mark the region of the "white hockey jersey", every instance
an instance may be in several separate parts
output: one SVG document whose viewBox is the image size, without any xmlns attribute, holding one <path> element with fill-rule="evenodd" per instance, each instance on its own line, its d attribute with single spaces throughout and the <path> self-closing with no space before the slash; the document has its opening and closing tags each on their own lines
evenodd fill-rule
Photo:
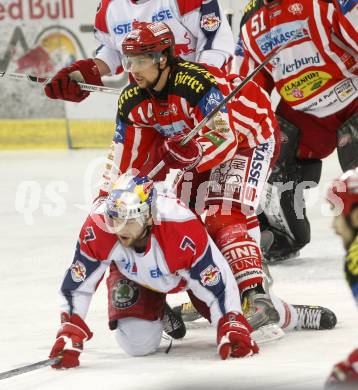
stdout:
<svg viewBox="0 0 358 390">
<path fill-rule="evenodd" d="M 226 17 L 217 0 L 208 1 L 200 0 L 151 0 L 136 2 L 129 0 L 102 0 L 98 7 L 95 22 L 95 37 L 102 44 L 97 50 L 96 57 L 104 61 L 111 70 L 112 74 L 123 72 L 121 64 L 121 45 L 124 37 L 131 29 L 133 20 L 148 22 L 163 21 L 172 29 L 176 42 L 175 48 L 176 54 L 186 60 L 205 63 L 221 68 L 226 63 L 230 62 L 233 56 L 235 45 L 231 29 Z"/>
<path fill-rule="evenodd" d="M 210 309 L 211 321 L 215 325 L 222 316 L 231 311 L 241 312 L 240 298 L 237 284 L 226 260 L 210 238 L 200 220 L 177 199 L 162 195 L 158 195 L 153 227 L 144 253 L 137 253 L 134 249 L 123 247 L 115 234 L 107 232 L 103 219 L 104 203 L 99 204 L 87 219 L 82 228 L 72 264 L 66 273 L 61 289 L 61 312 L 74 313 L 85 319 L 91 299 L 108 266 L 113 262 L 124 276 L 147 288 L 164 293 L 172 293 L 184 290 L 190 289 L 195 296 L 207 304 Z"/>
</svg>

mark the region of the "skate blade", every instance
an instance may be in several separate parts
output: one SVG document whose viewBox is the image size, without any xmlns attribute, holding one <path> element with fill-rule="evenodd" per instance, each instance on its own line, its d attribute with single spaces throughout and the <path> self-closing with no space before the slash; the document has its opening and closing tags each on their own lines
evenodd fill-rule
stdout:
<svg viewBox="0 0 358 390">
<path fill-rule="evenodd" d="M 254 331 L 251 334 L 252 339 L 258 344 L 264 344 L 272 342 L 280 339 L 284 337 L 285 334 L 283 330 L 276 324 L 271 324 L 269 325 L 265 325 Z"/>
</svg>

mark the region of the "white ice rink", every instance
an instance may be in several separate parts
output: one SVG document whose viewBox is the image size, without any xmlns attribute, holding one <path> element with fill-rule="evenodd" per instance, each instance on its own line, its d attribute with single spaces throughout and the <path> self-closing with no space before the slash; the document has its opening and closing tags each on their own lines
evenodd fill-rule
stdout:
<svg viewBox="0 0 358 390">
<path fill-rule="evenodd" d="M 309 213 L 312 224 L 312 243 L 303 250 L 300 259 L 291 260 L 271 268 L 275 281 L 275 293 L 291 303 L 317 304 L 330 307 L 339 318 L 336 328 L 330 331 L 304 331 L 292 333 L 275 343 L 262 346 L 260 353 L 256 357 L 237 360 L 221 361 L 216 353 L 215 329 L 191 327 L 183 341 L 175 342 L 169 354 L 165 354 L 163 349 L 153 356 L 138 358 L 127 357 L 117 346 L 113 336 L 107 327 L 106 289 L 103 282 L 94 298 L 86 321 L 94 333 L 93 339 L 86 344 L 79 369 L 58 371 L 46 368 L 1 381 L 0 389 L 12 390 L 49 389 L 103 390 L 157 389 L 321 389 L 333 364 L 346 356 L 358 343 L 358 313 L 342 274 L 343 250 L 339 239 L 330 229 L 331 217 L 324 217 L 323 193 L 328 181 L 340 172 L 335 155 L 325 160 L 322 184 L 319 188 L 311 191 Z M 90 195 L 87 190 L 96 184 L 104 162 L 105 151 L 0 152 L 1 189 L 0 194 L 0 303 L 0 372 L 46 359 L 59 326 L 58 291 L 66 267 L 71 263 L 78 232 L 87 213 L 86 205 L 95 195 L 95 188 Z M 168 297 L 171 303 L 185 301 L 185 294 Z"/>
</svg>

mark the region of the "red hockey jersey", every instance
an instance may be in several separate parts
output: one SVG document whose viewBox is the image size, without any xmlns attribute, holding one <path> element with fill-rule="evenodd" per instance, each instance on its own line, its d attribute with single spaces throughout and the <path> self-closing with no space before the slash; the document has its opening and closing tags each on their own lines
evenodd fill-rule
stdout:
<svg viewBox="0 0 358 390">
<path fill-rule="evenodd" d="M 130 168 L 140 169 L 149 161 L 154 164 L 160 161 L 161 157 L 158 153 L 158 148 L 162 144 L 164 137 L 169 137 L 179 133 L 186 133 L 193 128 L 227 96 L 234 86 L 242 80 L 236 75 L 228 75 L 216 68 L 186 61 L 179 61 L 172 71 L 165 89 L 158 98 L 153 98 L 147 90 L 140 89 L 136 84 L 131 84 L 124 89 L 119 98 L 117 121 L 117 126 L 104 176 L 104 181 L 101 190 L 106 193 L 118 175 L 125 172 Z M 198 172 L 209 170 L 221 163 L 231 159 L 241 149 L 253 148 L 266 141 L 274 134 L 277 124 L 267 93 L 254 82 L 249 82 L 228 104 L 223 106 L 216 119 L 209 121 L 196 138 L 203 147 L 204 152 L 202 160 L 196 168 Z"/>
<path fill-rule="evenodd" d="M 236 52 L 240 74 L 244 76 L 282 45 L 292 40 L 292 44 L 279 52 L 255 79 L 269 92 L 275 87 L 282 98 L 295 110 L 307 112 L 318 117 L 324 117 L 335 113 L 345 107 L 358 97 L 358 34 L 357 30 L 358 20 L 358 7 L 349 5 L 356 4 L 356 0 L 338 1 L 332 2 L 328 0 L 280 0 L 270 2 L 266 5 L 264 0 L 251 0 L 246 7 L 241 24 L 241 33 Z"/>
</svg>

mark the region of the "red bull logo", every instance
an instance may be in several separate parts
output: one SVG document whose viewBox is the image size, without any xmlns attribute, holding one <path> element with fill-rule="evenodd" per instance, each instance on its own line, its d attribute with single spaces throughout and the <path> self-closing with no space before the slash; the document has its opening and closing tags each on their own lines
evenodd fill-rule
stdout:
<svg viewBox="0 0 358 390">
<path fill-rule="evenodd" d="M 58 69 L 69 65 L 74 62 L 77 58 L 81 56 L 75 37 L 72 37 L 70 33 L 64 32 L 52 31 L 51 29 L 41 34 L 36 42 L 34 47 L 28 51 L 17 60 L 17 72 L 22 73 L 28 73 L 42 75 L 46 75 L 54 73 Z"/>
<path fill-rule="evenodd" d="M 86 269 L 85 265 L 81 262 L 77 260 L 74 264 L 73 263 L 70 269 L 71 271 L 71 276 L 74 281 L 78 283 L 84 281 L 86 277 Z"/>
<path fill-rule="evenodd" d="M 204 286 L 214 286 L 218 284 L 220 280 L 220 270 L 215 266 L 211 265 L 206 268 L 200 273 L 201 280 L 201 284 Z"/>
<path fill-rule="evenodd" d="M 22 73 L 30 73 L 42 75 L 43 74 L 48 74 L 53 72 L 54 68 L 49 53 L 41 46 L 37 46 L 22 56 L 17 60 L 17 72 Z"/>
<path fill-rule="evenodd" d="M 200 25 L 201 25 L 201 28 L 207 31 L 216 31 L 218 28 L 221 22 L 220 18 L 214 13 L 209 13 L 211 14 L 203 15 L 202 17 Z"/>
</svg>

